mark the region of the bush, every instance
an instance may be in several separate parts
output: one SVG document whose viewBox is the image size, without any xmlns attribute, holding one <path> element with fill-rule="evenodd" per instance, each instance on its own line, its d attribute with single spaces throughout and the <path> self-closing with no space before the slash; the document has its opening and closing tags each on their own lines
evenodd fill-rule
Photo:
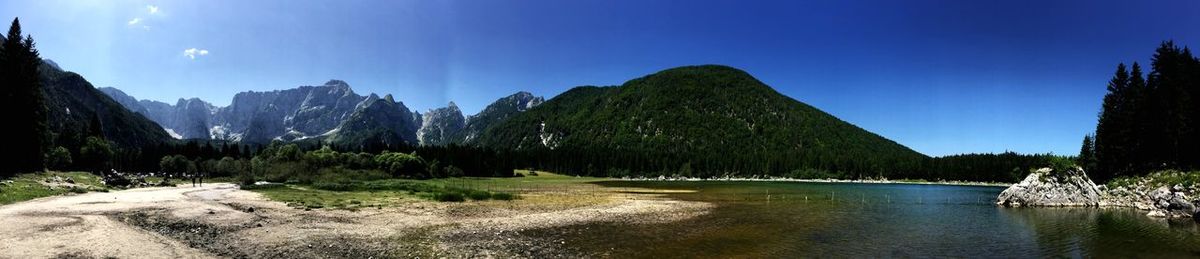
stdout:
<svg viewBox="0 0 1200 259">
<path fill-rule="evenodd" d="M 475 200 L 485 200 L 490 199 L 492 195 L 488 192 L 486 191 L 474 190 L 469 190 L 471 191 L 467 191 L 467 195 L 470 199 Z"/>
<path fill-rule="evenodd" d="M 46 155 L 46 164 L 50 169 L 61 170 L 65 169 L 72 165 L 73 162 L 70 151 L 64 147 L 59 146 L 50 150 Z"/>
<path fill-rule="evenodd" d="M 499 192 L 497 193 L 493 193 L 491 196 L 492 199 L 499 200 L 513 200 L 517 198 L 516 195 L 508 193 Z"/>
<path fill-rule="evenodd" d="M 1051 174 L 1058 176 L 1070 171 L 1076 170 L 1076 165 L 1074 159 L 1066 157 L 1058 156 L 1053 156 L 1048 159 L 1047 163 L 1048 163 L 1047 167 L 1051 168 L 1052 170 Z"/>
<path fill-rule="evenodd" d="M 323 190 L 345 192 L 343 191 L 353 191 L 358 189 L 359 184 L 346 182 L 320 182 L 312 185 L 313 189 L 314 188 Z"/>
<path fill-rule="evenodd" d="M 461 193 L 455 192 L 442 192 L 434 195 L 434 200 L 444 202 L 460 202 L 465 201 L 464 197 Z"/>
</svg>

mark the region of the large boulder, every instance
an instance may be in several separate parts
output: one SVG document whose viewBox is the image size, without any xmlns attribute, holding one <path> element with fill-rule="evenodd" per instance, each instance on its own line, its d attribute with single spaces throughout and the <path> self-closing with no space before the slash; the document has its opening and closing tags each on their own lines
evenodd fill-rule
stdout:
<svg viewBox="0 0 1200 259">
<path fill-rule="evenodd" d="M 1084 172 L 1082 168 L 1077 167 L 1061 172 L 1056 172 L 1049 168 L 1041 168 L 1030 174 L 1022 181 L 1009 187 L 999 195 L 997 204 L 1010 207 L 1035 206 L 1059 207 L 1066 206 L 1085 206 L 1090 207 L 1099 206 L 1101 198 L 1099 188 Z"/>
</svg>

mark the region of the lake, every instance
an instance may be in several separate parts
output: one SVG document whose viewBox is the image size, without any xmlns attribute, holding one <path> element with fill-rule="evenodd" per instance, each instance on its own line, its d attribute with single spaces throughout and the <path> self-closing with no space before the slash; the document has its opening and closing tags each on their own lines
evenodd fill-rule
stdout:
<svg viewBox="0 0 1200 259">
<path fill-rule="evenodd" d="M 1165 220 L 1146 217 L 1144 212 L 1130 209 L 1059 208 L 1002 208 L 993 204 L 1002 187 L 894 184 L 816 183 L 777 182 L 664 182 L 608 181 L 597 184 L 635 192 L 641 188 L 695 191 L 666 194 L 671 199 L 709 202 L 718 205 L 709 214 L 678 222 L 663 224 L 623 225 L 601 223 L 542 230 L 544 234 L 561 236 L 581 252 L 597 256 L 622 258 L 727 257 L 785 258 L 798 257 L 1138 257 L 1152 258 L 1200 256 L 1200 234 L 1192 220 Z"/>
</svg>

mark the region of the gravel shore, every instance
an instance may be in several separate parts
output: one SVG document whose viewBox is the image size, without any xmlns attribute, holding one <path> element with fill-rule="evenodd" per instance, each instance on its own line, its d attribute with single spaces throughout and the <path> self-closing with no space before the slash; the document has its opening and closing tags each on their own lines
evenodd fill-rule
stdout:
<svg viewBox="0 0 1200 259">
<path fill-rule="evenodd" d="M 231 184 L 210 184 L 203 187 L 162 187 L 46 198 L 0 207 L 0 232 L 11 234 L 0 236 L 0 258 L 105 258 L 302 258 L 525 257 L 548 258 L 580 257 L 578 251 L 561 239 L 537 230 L 599 222 L 613 222 L 623 224 L 654 224 L 676 221 L 707 213 L 712 204 L 671 200 L 660 194 L 637 194 L 616 192 L 590 193 L 585 199 L 569 192 L 523 194 L 522 200 L 455 203 L 443 203 L 415 200 L 390 207 L 354 211 L 321 209 L 313 210 L 297 209 L 264 198 L 256 193 L 240 190 Z"/>
</svg>

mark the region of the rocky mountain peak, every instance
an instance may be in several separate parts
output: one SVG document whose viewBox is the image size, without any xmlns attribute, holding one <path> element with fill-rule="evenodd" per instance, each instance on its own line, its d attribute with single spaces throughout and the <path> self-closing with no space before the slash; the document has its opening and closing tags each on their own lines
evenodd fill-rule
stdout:
<svg viewBox="0 0 1200 259">
<path fill-rule="evenodd" d="M 543 99 L 524 91 L 499 99 L 479 115 L 471 116 L 475 119 L 473 134 L 463 134 L 469 122 L 456 102 L 448 102 L 446 107 L 431 109 L 424 113 L 410 110 L 392 94 L 380 95 L 374 93 L 364 96 L 356 95 L 345 81 L 332 79 L 321 85 L 261 92 L 249 91 L 236 94 L 231 104 L 225 107 L 216 107 L 198 98 L 180 98 L 173 104 L 147 100 L 140 101 L 114 88 L 100 89 L 131 110 L 142 113 L 178 138 L 220 139 L 253 143 L 265 143 L 274 139 L 293 140 L 324 136 L 331 141 L 348 141 L 368 138 L 387 142 L 430 145 L 444 145 L 454 143 L 464 143 L 464 137 L 476 135 L 491 122 L 503 120 L 514 114 L 528 109 L 541 103 Z"/>
<path fill-rule="evenodd" d="M 331 79 L 324 84 L 324 86 L 328 86 L 343 87 L 347 88 L 350 86 L 346 82 L 341 80 L 335 79 Z"/>
<path fill-rule="evenodd" d="M 465 125 L 465 119 L 461 111 L 453 101 L 446 107 L 430 110 L 421 116 L 422 120 L 421 126 L 417 133 L 417 139 L 421 145 L 444 145 L 457 142 L 455 138 Z"/>
<path fill-rule="evenodd" d="M 63 71 L 62 69 L 57 63 L 50 59 L 42 59 L 42 62 L 48 66 L 58 71 Z"/>
</svg>

